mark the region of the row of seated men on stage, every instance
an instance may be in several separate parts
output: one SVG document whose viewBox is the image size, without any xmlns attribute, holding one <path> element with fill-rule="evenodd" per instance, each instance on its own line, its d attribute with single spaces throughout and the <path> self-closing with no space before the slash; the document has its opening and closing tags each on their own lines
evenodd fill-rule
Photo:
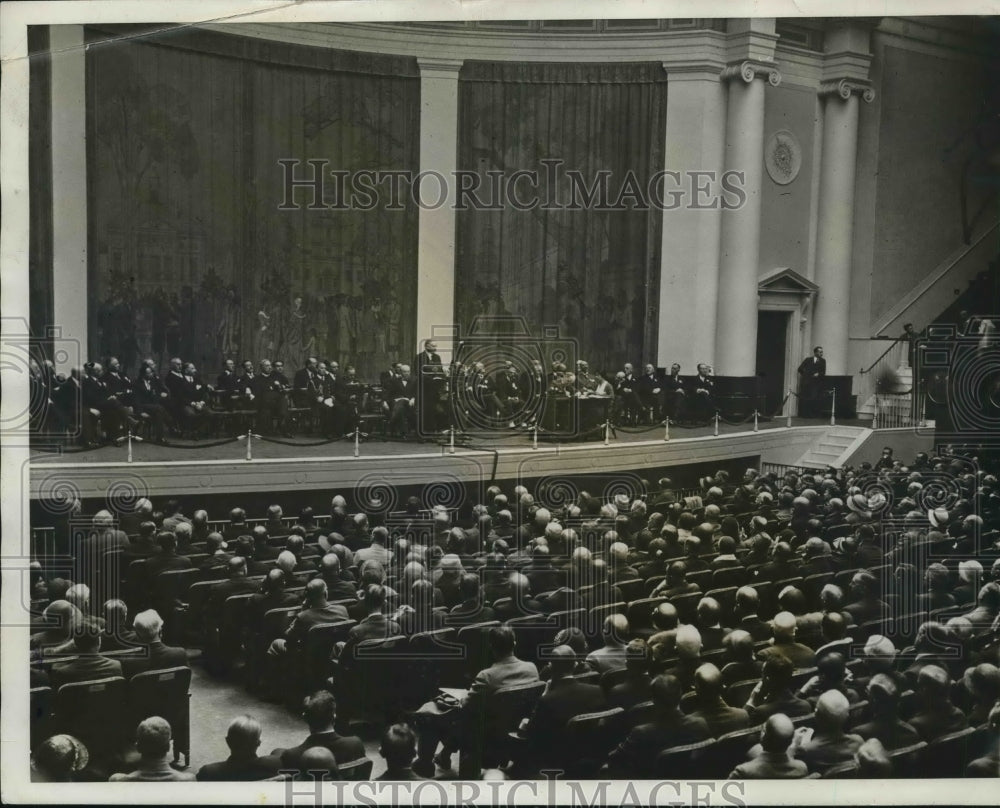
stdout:
<svg viewBox="0 0 1000 808">
<path fill-rule="evenodd" d="M 291 437 L 290 413 L 299 408 L 309 413 L 318 430 L 328 437 L 339 437 L 358 427 L 360 415 L 370 413 L 385 417 L 389 435 L 403 436 L 419 431 L 430 435 L 454 427 L 461 430 L 467 418 L 499 427 L 529 426 L 539 421 L 548 398 L 569 396 L 607 398 L 613 423 L 659 422 L 666 417 L 706 422 L 714 413 L 712 369 L 700 364 L 696 377 L 681 377 L 679 364 L 663 377 L 648 363 L 639 376 L 630 363 L 612 377 L 592 373 L 586 361 L 578 361 L 575 374 L 558 363 L 547 373 L 539 360 L 521 374 L 510 360 L 492 374 L 479 361 L 467 367 L 456 361 L 445 369 L 432 341 L 410 366 L 394 362 L 375 385 L 362 382 L 351 365 L 341 371 L 338 363 L 312 357 L 289 378 L 282 362 L 245 360 L 239 369 L 233 359 L 226 359 L 214 385 L 204 382 L 194 363 L 172 358 L 167 373 L 160 378 L 153 359 L 144 360 L 134 381 L 126 374 L 117 358 L 72 369 L 68 378 L 57 376 L 51 363 L 31 363 L 33 427 L 75 432 L 88 447 L 117 439 L 146 419 L 152 440 L 162 444 L 170 430 L 198 435 L 207 434 L 215 414 L 240 411 L 253 413 L 257 430 Z"/>
<path fill-rule="evenodd" d="M 344 737 L 360 719 L 411 737 L 409 757 L 395 771 L 401 777 L 454 777 L 453 756 L 459 752 L 458 775 L 475 779 L 485 767 L 501 765 L 513 776 L 536 776 L 542 769 L 562 769 L 568 776 L 758 778 L 1000 775 L 1000 486 L 994 473 L 997 458 L 921 455 L 908 467 L 895 460 L 821 473 L 760 474 L 751 469 L 737 482 L 723 472 L 703 481 L 702 496 L 678 499 L 669 480 L 633 502 L 624 494 L 605 501 L 586 493 L 557 509 L 544 508 L 520 485 L 509 496 L 494 485 L 463 525 L 443 507 L 424 514 L 413 500 L 398 520 L 349 511 L 345 497 L 333 497 L 330 516 L 319 519 L 307 508 L 291 526 L 276 504 L 252 527 L 241 508 L 214 524 L 203 510 L 186 515 L 176 502 L 157 513 L 147 500 L 121 517 L 122 531 L 106 511 L 74 551 L 82 559 L 118 551 L 128 560 L 142 559 L 143 585 L 107 602 L 91 605 L 87 588 L 36 570 L 36 593 L 51 627 L 33 636 L 33 684 L 42 684 L 52 658 L 72 651 L 78 658 L 49 667 L 50 685 L 147 666 L 168 653 L 159 637 L 163 620 L 195 630 L 206 662 L 245 659 L 250 689 L 293 704 L 304 691 L 312 743 L 334 755 L 329 770 L 352 763 L 360 745 Z M 193 567 L 214 583 L 195 620 L 181 592 L 177 602 L 157 603 L 155 578 Z M 274 770 L 241 747 L 223 768 L 231 779 L 258 779 Z M 922 507 L 922 487 L 943 473 L 955 481 L 957 498 L 946 506 Z M 474 636 L 485 637 L 492 657 L 462 652 L 458 669 L 433 651 Z M 100 656 L 125 641 L 149 648 L 133 663 Z M 357 651 L 390 650 L 380 676 Z M 226 606 L 240 592 L 249 598 L 237 621 Z M 272 618 L 291 606 L 294 617 L 274 634 Z M 870 497 L 856 483 L 876 481 Z M 144 610 L 129 624 L 128 607 Z"/>
</svg>

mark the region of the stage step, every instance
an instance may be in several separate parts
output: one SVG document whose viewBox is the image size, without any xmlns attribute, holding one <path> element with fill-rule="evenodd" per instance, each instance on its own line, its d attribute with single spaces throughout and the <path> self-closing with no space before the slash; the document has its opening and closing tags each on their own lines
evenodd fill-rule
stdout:
<svg viewBox="0 0 1000 808">
<path fill-rule="evenodd" d="M 852 427 L 832 426 L 814 442 L 798 461 L 796 465 L 814 468 L 838 467 L 843 464 L 843 459 L 855 451 L 859 441 L 863 441 L 870 430 L 858 427 Z"/>
</svg>

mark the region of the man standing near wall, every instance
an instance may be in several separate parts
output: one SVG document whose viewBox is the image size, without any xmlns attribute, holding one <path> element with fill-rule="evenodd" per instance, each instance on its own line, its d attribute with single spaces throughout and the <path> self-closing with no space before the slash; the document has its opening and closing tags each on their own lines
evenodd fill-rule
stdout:
<svg viewBox="0 0 1000 808">
<path fill-rule="evenodd" d="M 819 400 L 822 394 L 822 382 L 826 374 L 826 361 L 823 355 L 823 348 L 818 346 L 814 348 L 813 356 L 805 358 L 798 368 L 798 372 L 800 379 L 799 389 L 800 401 L 800 414 L 806 417 L 816 417 L 820 408 Z"/>
</svg>

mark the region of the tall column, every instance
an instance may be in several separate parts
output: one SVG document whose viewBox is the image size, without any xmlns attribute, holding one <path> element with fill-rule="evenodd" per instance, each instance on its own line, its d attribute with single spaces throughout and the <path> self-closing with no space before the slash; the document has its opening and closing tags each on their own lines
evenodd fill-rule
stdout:
<svg viewBox="0 0 1000 808">
<path fill-rule="evenodd" d="M 668 76 L 665 161 L 664 170 L 672 173 L 665 177 L 661 260 L 659 320 L 657 346 L 657 365 L 669 368 L 674 361 L 681 364 L 683 373 L 694 373 L 697 362 L 715 363 L 716 307 L 720 242 L 721 211 L 717 202 L 725 150 L 726 87 L 719 80 L 720 69 L 724 66 L 721 59 L 718 64 L 699 65 L 663 63 Z M 704 197 L 685 194 L 675 209 L 670 190 L 689 189 L 696 176 L 704 179 L 709 191 Z M 688 172 L 705 172 L 697 175 Z"/>
<path fill-rule="evenodd" d="M 869 61 L 868 48 L 869 28 L 863 25 L 844 24 L 827 33 L 824 76 L 819 91 L 824 100 L 815 272 L 815 281 L 819 287 L 814 314 L 813 343 L 823 347 L 830 376 L 846 374 L 849 343 L 850 297 L 853 245 L 853 229 L 859 108 L 858 95 L 870 103 L 875 97 L 867 78 Z"/>
<path fill-rule="evenodd" d="M 53 325 L 59 330 L 58 339 L 79 345 L 79 359 L 88 358 L 87 180 L 86 145 L 86 81 L 84 32 L 82 25 L 55 25 L 50 27 L 51 71 L 53 279 Z M 56 351 L 54 358 L 58 371 L 67 371 L 72 361 L 79 361 L 75 351 Z"/>
<path fill-rule="evenodd" d="M 421 341 L 436 335 L 440 337 L 454 322 L 455 256 L 455 227 L 456 223 L 454 177 L 457 165 L 458 113 L 458 81 L 462 60 L 418 58 L 421 76 L 420 154 L 421 202 L 418 225 L 417 350 L 421 348 Z"/>
<path fill-rule="evenodd" d="M 742 173 L 745 201 L 741 206 L 723 211 L 722 215 L 720 264 L 719 268 L 715 371 L 718 375 L 751 376 L 756 373 L 757 304 L 764 135 L 764 101 L 765 81 L 776 87 L 782 78 L 773 64 L 754 60 L 744 60 L 726 67 L 722 75 L 728 82 L 728 108 L 726 130 L 726 170 Z"/>
</svg>

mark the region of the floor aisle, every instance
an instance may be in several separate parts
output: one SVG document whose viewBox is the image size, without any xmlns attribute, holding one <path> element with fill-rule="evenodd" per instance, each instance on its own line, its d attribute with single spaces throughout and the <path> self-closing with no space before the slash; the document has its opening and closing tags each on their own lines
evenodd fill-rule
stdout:
<svg viewBox="0 0 1000 808">
<path fill-rule="evenodd" d="M 227 759 L 229 751 L 224 738 L 230 722 L 239 715 L 248 714 L 256 718 L 263 727 L 260 754 L 266 754 L 275 748 L 294 746 L 302 742 L 308 733 L 305 723 L 282 705 L 266 702 L 245 691 L 240 684 L 215 678 L 207 674 L 198 662 L 194 660 L 192 667 L 191 702 L 190 706 L 191 726 L 191 771 L 195 772 L 206 763 Z M 373 777 L 380 775 L 385 769 L 384 760 L 378 755 L 378 740 L 365 740 L 367 754 L 374 762 Z"/>
</svg>

